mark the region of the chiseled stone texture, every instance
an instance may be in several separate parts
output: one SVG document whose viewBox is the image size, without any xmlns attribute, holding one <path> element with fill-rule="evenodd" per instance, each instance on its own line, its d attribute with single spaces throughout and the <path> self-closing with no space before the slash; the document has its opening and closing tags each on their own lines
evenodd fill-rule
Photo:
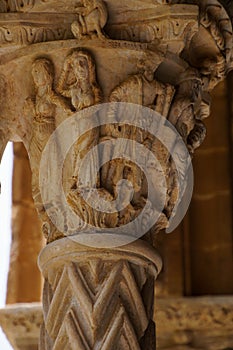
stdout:
<svg viewBox="0 0 233 350">
<path fill-rule="evenodd" d="M 8 306 L 4 309 L 0 310 L 0 324 L 7 337 L 15 350 L 38 350 L 38 342 L 40 327 L 43 318 L 41 304 L 39 303 L 32 303 L 30 304 L 16 304 Z"/>
<path fill-rule="evenodd" d="M 170 350 L 233 350 L 233 297 L 204 297 L 202 298 L 174 298 L 158 299 L 155 306 L 155 318 L 157 326 L 157 350 L 163 349 Z M 41 303 L 33 303 L 31 304 L 16 304 L 0 310 L 0 324 L 13 346 L 15 350 L 37 350 L 37 346 L 40 326 L 43 320 Z"/>
<path fill-rule="evenodd" d="M 65 162 L 62 180 L 66 199 L 70 208 L 83 219 L 81 225 L 70 222 L 56 194 L 56 183 L 60 184 L 59 171 L 61 164 L 57 155 L 64 152 L 59 137 L 45 163 L 40 164 L 46 145 L 52 134 L 63 121 L 74 114 L 104 102 L 120 102 L 137 104 L 157 112 L 170 121 L 184 141 L 191 155 L 202 143 L 206 135 L 206 128 L 203 122 L 210 112 L 210 92 L 226 75 L 232 67 L 232 30 L 231 19 L 218 0 L 87 0 L 83 1 L 79 8 L 76 1 L 4 0 L 0 6 L 0 37 L 1 46 L 0 65 L 1 107 L 0 130 L 0 156 L 8 140 L 22 140 L 28 152 L 32 173 L 32 193 L 35 204 L 43 224 L 42 229 L 48 243 L 86 230 L 87 225 L 99 229 L 119 228 L 135 220 L 143 210 L 148 198 L 146 184 L 152 183 L 151 190 L 153 197 L 146 222 L 158 212 L 157 205 L 166 187 L 166 200 L 155 227 L 147 232 L 146 240 L 152 245 L 155 233 L 167 228 L 180 201 L 181 189 L 178 175 L 168 149 L 159 143 L 148 133 L 143 133 L 120 118 L 118 127 L 107 124 L 103 127 L 90 128 L 74 145 L 70 153 L 70 161 Z M 155 340 L 152 314 L 154 274 L 147 275 L 148 263 L 138 259 L 141 264 L 134 264 L 135 275 L 130 271 L 131 255 L 114 253 L 109 265 L 104 261 L 103 252 L 98 251 L 93 261 L 82 264 L 75 260 L 83 254 L 87 260 L 88 251 L 81 251 L 67 258 L 70 250 L 58 249 L 55 257 L 60 263 L 45 267 L 44 312 L 45 322 L 41 338 L 41 349 L 74 349 L 155 350 Z M 167 313 L 174 301 L 169 301 L 164 305 L 165 315 L 164 330 L 161 326 L 163 308 L 155 313 L 158 318 L 158 341 L 161 347 L 183 346 L 221 350 L 231 345 L 227 327 L 217 328 L 215 322 L 227 316 L 218 305 L 200 305 L 188 300 L 186 313 L 182 308 L 187 302 L 175 300 L 172 315 Z M 121 147 L 120 157 L 115 157 L 114 141 L 123 138 L 136 141 L 157 156 L 164 174 L 165 183 L 156 176 L 162 172 L 145 156 L 145 164 L 153 174 L 153 181 L 144 174 L 131 158 L 124 160 L 125 147 Z M 96 191 L 105 202 L 114 202 L 117 197 L 117 185 L 121 179 L 129 180 L 134 185 L 135 195 L 129 202 L 131 189 L 126 189 L 123 203 L 128 202 L 124 210 L 114 210 L 115 214 L 100 210 L 100 199 L 94 198 L 98 205 L 98 210 L 87 204 L 81 196 L 82 189 L 91 189 L 93 181 L 96 177 Z M 16 321 L 14 311 L 7 313 L 5 327 L 13 327 L 8 335 L 19 349 L 32 349 L 36 347 L 35 334 L 30 338 L 29 315 Z M 78 170 L 89 151 L 104 140 L 110 140 L 110 147 L 103 153 L 114 155 L 110 162 L 106 162 L 97 176 L 93 164 L 99 164 L 99 153 L 95 154 L 85 169 L 86 182 L 82 180 Z M 125 306 L 119 297 L 121 270 L 123 283 L 122 294 L 129 311 L 121 310 Z M 93 306 L 98 298 L 98 291 L 102 286 L 106 287 L 96 310 Z M 79 318 L 86 313 L 92 322 L 88 323 L 83 316 L 84 326 L 80 325 Z M 119 318 L 107 301 L 113 300 L 112 305 L 118 304 Z M 205 312 L 210 318 L 209 323 L 203 320 L 203 326 L 198 324 Z M 181 152 L 178 156 L 183 164 L 188 157 Z M 75 298 L 81 301 L 76 309 L 71 307 Z M 182 186 L 186 177 L 184 169 L 181 173 Z M 131 326 L 128 315 L 132 316 L 135 329 Z M 115 116 L 118 112 L 118 108 L 108 111 Z M 104 270 L 105 274 L 104 283 L 99 279 Z M 135 238 L 135 230 L 131 229 L 130 236 Z M 111 316 L 117 324 L 107 322 Z M 46 196 L 42 195 L 41 186 L 42 182 Z M 70 135 L 76 130 L 71 126 Z"/>
<path fill-rule="evenodd" d="M 159 299 L 155 306 L 155 317 L 157 325 L 157 337 L 158 349 L 187 350 L 195 349 L 202 350 L 228 350 L 233 349 L 233 297 L 204 297 L 202 298 L 189 298 Z"/>
</svg>

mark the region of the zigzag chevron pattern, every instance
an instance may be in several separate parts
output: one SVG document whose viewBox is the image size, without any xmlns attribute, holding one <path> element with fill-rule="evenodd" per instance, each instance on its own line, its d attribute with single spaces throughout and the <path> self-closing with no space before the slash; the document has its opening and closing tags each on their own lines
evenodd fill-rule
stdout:
<svg viewBox="0 0 233 350">
<path fill-rule="evenodd" d="M 140 341 L 143 337 L 149 325 L 150 317 L 146 311 L 151 309 L 151 303 L 150 298 L 145 302 L 142 296 L 143 287 L 146 283 L 148 278 L 145 269 L 134 266 L 126 261 L 110 262 L 101 262 L 96 260 L 88 263 L 79 264 L 75 263 L 68 264 L 56 275 L 51 274 L 49 277 L 49 282 L 53 291 L 53 295 L 48 306 L 48 310 L 45 321 L 45 328 L 49 339 L 53 339 L 52 344 L 43 345 L 43 349 L 50 350 L 141 350 Z"/>
</svg>

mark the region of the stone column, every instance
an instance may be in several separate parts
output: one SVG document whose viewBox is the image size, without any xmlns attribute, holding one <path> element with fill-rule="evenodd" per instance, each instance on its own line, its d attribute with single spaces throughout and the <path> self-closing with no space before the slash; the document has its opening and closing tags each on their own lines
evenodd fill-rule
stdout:
<svg viewBox="0 0 233 350">
<path fill-rule="evenodd" d="M 48 245 L 42 252 L 39 258 L 39 263 L 45 278 L 45 286 L 43 299 L 45 318 L 45 324 L 42 329 L 40 349 L 64 349 L 71 346 L 72 349 L 155 349 L 155 326 L 153 320 L 154 282 L 161 269 L 161 259 L 147 243 L 140 240 L 128 245 L 112 249 L 100 249 L 88 248 L 69 238 L 64 238 Z M 114 237 L 100 235 L 99 239 L 114 240 Z"/>
<path fill-rule="evenodd" d="M 40 251 L 44 247 L 43 237 L 41 230 L 41 224 L 35 209 L 31 193 L 31 172 L 28 157 L 25 149 L 22 143 L 16 143 L 14 146 L 14 163 L 13 178 L 12 201 L 12 239 L 7 290 L 7 298 L 6 303 L 10 304 L 38 302 L 41 300 L 42 280 L 40 272 L 37 265 L 37 258 Z M 28 248 L 25 250 L 25 245 Z"/>
<path fill-rule="evenodd" d="M 0 130 L 9 129 L 9 137 L 17 135 L 24 143 L 29 155 L 32 172 L 32 192 L 48 245 L 41 253 L 39 262 L 45 281 L 43 300 L 44 306 L 44 324 L 41 331 L 40 349 L 48 349 L 102 349 L 155 349 L 155 329 L 153 319 L 154 283 L 162 264 L 156 252 L 156 233 L 169 228 L 179 212 L 183 212 L 183 196 L 190 164 L 189 158 L 205 139 L 206 131 L 203 121 L 209 114 L 210 101 L 209 93 L 224 77 L 231 64 L 232 34 L 231 22 L 223 6 L 217 0 L 169 1 L 145 1 L 117 2 L 113 0 L 83 1 L 78 8 L 73 2 L 33 1 L 9 2 L 1 8 L 0 23 L 2 45 L 0 61 L 3 82 L 7 82 Z M 104 124 L 98 125 L 105 101 L 109 103 Z M 145 206 L 148 214 L 142 221 L 138 220 Z M 116 230 L 122 244 L 105 244 L 116 240 Z M 78 222 L 69 217 L 71 212 L 80 218 Z M 157 121 L 158 130 L 155 136 L 152 126 Z M 127 110 L 134 117 L 128 121 Z M 185 165 L 180 172 L 176 164 Z M 129 107 L 122 113 L 122 104 Z M 102 164 L 97 173 L 94 166 Z M 74 139 L 77 133 L 81 134 L 80 139 Z M 68 153 L 71 140 L 74 146 Z M 98 152 L 90 154 L 99 145 Z M 146 225 L 157 217 L 152 225 Z M 126 226 L 137 221 L 135 226 Z"/>
</svg>

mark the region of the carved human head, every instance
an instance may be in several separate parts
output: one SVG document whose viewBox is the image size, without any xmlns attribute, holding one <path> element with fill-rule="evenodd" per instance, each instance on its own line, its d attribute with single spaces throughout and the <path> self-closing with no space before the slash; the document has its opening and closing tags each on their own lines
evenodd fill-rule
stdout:
<svg viewBox="0 0 233 350">
<path fill-rule="evenodd" d="M 95 84 L 96 82 L 95 64 L 91 56 L 87 51 L 81 50 L 74 50 L 68 57 L 68 64 L 70 68 L 69 68 L 73 73 L 73 79 L 77 82 L 81 80 L 85 80 L 91 84 Z"/>
<path fill-rule="evenodd" d="M 32 75 L 35 83 L 37 87 L 47 86 L 51 86 L 53 81 L 53 74 L 54 76 L 53 69 L 54 71 L 51 61 L 45 58 L 39 58 L 35 60 L 32 66 Z"/>
</svg>

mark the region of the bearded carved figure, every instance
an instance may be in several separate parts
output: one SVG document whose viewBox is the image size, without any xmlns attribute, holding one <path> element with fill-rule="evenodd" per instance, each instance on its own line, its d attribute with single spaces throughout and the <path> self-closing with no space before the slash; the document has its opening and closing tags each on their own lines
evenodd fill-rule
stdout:
<svg viewBox="0 0 233 350">
<path fill-rule="evenodd" d="M 73 1 L 4 1 L 0 4 L 0 39 L 1 43 L 0 64 L 1 111 L 0 122 L 0 149 L 1 155 L 8 140 L 23 141 L 29 155 L 32 174 L 32 190 L 34 201 L 42 222 L 42 228 L 48 244 L 39 256 L 39 265 L 45 279 L 43 298 L 44 322 L 41 330 L 40 349 L 125 350 L 154 349 L 156 340 L 153 313 L 155 280 L 161 269 L 161 259 L 156 251 L 156 233 L 162 230 L 171 231 L 182 220 L 191 198 L 192 184 L 191 158 L 206 136 L 205 118 L 210 114 L 210 92 L 232 68 L 232 24 L 223 0 L 146 1 L 84 0 L 78 4 Z"/>
</svg>

